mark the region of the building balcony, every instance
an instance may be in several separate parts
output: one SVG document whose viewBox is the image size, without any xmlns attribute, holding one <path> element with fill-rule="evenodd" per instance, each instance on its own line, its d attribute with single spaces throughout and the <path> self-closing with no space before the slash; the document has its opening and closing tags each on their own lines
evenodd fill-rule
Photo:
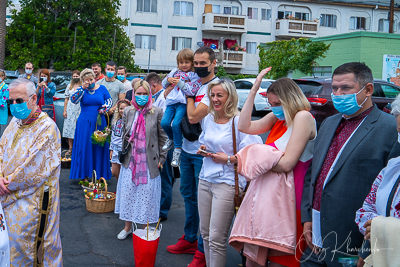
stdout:
<svg viewBox="0 0 400 267">
<path fill-rule="evenodd" d="M 246 16 L 236 15 L 224 14 L 204 13 L 202 17 L 202 31 L 216 32 L 221 33 L 221 32 L 230 33 L 238 33 L 242 34 L 247 32 L 246 21 L 247 20 Z"/>
<path fill-rule="evenodd" d="M 294 38 L 307 37 L 317 37 L 318 31 L 318 22 L 314 21 L 302 21 L 296 20 L 278 19 L 280 20 L 276 20 L 276 31 L 275 36 L 282 37 Z"/>
<path fill-rule="evenodd" d="M 224 50 L 223 65 L 224 68 L 245 68 L 246 64 L 246 54 L 248 54 L 244 51 L 238 51 Z M 218 50 L 214 50 L 216 55 L 217 60 L 219 59 L 219 55 L 220 51 Z"/>
</svg>

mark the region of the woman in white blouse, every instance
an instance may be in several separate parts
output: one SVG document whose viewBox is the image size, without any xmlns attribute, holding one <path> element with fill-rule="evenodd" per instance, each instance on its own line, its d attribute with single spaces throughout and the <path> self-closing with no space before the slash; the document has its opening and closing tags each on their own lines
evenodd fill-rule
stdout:
<svg viewBox="0 0 400 267">
<path fill-rule="evenodd" d="M 263 142 L 259 136 L 246 134 L 238 131 L 237 127 L 239 120 L 239 113 L 237 109 L 238 97 L 235 86 L 232 81 L 226 80 L 218 80 L 209 84 L 208 90 L 208 94 L 210 101 L 209 110 L 209 114 L 205 117 L 202 125 L 203 131 L 199 138 L 200 146 L 198 153 L 204 156 L 202 169 L 199 176 L 198 196 L 198 200 L 200 220 L 200 231 L 204 241 L 204 249 L 207 265 L 209 267 L 216 267 L 225 266 L 228 234 L 234 214 L 235 179 L 234 164 L 238 162 L 233 151 L 232 125 L 233 119 L 235 130 L 237 151 L 250 144 Z M 246 185 L 246 179 L 239 175 L 239 186 L 240 190 L 244 189 Z"/>
</svg>

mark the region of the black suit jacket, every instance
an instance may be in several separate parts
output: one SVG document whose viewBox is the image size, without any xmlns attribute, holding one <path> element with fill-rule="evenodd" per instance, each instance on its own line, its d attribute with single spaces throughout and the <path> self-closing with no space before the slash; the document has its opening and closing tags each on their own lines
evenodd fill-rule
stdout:
<svg viewBox="0 0 400 267">
<path fill-rule="evenodd" d="M 338 257 L 346 257 L 339 252 L 356 255 L 363 241 L 363 236 L 359 231 L 355 221 L 355 213 L 362 205 L 371 188 L 373 182 L 380 171 L 386 166 L 389 159 L 400 155 L 400 146 L 397 141 L 398 136 L 395 117 L 383 112 L 375 106 L 371 112 L 362 123 L 344 148 L 324 188 L 321 198 L 321 209 L 320 213 L 321 225 L 321 233 L 323 240 L 323 246 L 327 253 L 325 259 L 329 266 L 341 266 L 338 262 Z M 313 161 L 305 177 L 302 200 L 302 223 L 312 221 L 312 205 L 314 194 L 314 188 L 322 166 L 336 130 L 342 119 L 342 114 L 337 114 L 326 119 L 321 126 L 316 139 L 314 147 Z"/>
</svg>

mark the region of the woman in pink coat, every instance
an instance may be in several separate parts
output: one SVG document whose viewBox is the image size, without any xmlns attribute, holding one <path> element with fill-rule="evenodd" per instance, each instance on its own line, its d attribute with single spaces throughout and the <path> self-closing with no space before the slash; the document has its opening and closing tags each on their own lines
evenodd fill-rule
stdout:
<svg viewBox="0 0 400 267">
<path fill-rule="evenodd" d="M 295 254 L 296 245 L 299 241 L 302 230 L 300 219 L 300 208 L 304 177 L 312 158 L 313 144 L 317 133 L 315 120 L 309 111 L 310 105 L 300 88 L 290 78 L 282 78 L 275 81 L 269 88 L 267 93 L 268 99 L 272 112 L 266 115 L 260 120 L 251 121 L 251 114 L 255 96 L 260 86 L 263 76 L 272 68 L 267 68 L 260 72 L 243 107 L 238 126 L 240 131 L 249 134 L 260 134 L 270 131 L 266 144 L 282 152 L 284 154 L 272 167 L 266 158 L 273 155 L 269 147 L 256 147 L 250 158 L 243 156 L 250 147 L 238 153 L 242 165 L 240 173 L 249 179 L 255 179 L 250 184 L 249 190 L 240 209 L 231 233 L 230 244 L 238 250 L 242 250 L 247 259 L 247 266 L 266 266 L 270 260 L 269 266 L 301 266 L 295 258 L 300 259 L 302 253 L 298 250 Z M 274 172 L 284 175 L 285 179 L 276 179 Z M 240 225 L 246 225 L 250 230 Z M 263 156 L 257 158 L 258 153 Z M 266 182 L 261 180 L 273 180 Z M 285 238 L 281 237 L 286 233 Z"/>
</svg>

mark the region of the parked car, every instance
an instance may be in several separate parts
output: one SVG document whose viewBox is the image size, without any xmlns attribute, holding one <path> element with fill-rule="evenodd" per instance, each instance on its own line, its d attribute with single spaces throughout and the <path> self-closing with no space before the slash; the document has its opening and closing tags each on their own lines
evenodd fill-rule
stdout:
<svg viewBox="0 0 400 267">
<path fill-rule="evenodd" d="M 55 112 L 56 123 L 61 133 L 62 133 L 64 121 L 63 113 L 64 109 L 65 93 L 66 86 L 70 83 L 72 76 L 72 72 L 62 72 L 56 71 L 50 73 L 51 78 L 52 82 L 54 82 L 56 86 L 56 92 L 54 96 L 53 97 Z"/>
<path fill-rule="evenodd" d="M 267 93 L 268 87 L 276 80 L 267 79 L 263 79 L 260 88 L 257 93 L 254 102 L 252 115 L 254 115 L 260 111 L 270 111 L 270 108 L 267 97 Z M 241 110 L 256 79 L 257 78 L 247 78 L 245 79 L 239 79 L 234 81 L 239 98 L 238 105 L 239 110 Z"/>
<path fill-rule="evenodd" d="M 18 78 L 19 74 L 20 74 L 18 70 L 13 71 L 9 70 L 5 70 L 6 76 L 5 84 L 6 82 L 6 84 L 10 84 L 12 81 L 13 80 Z"/>
<path fill-rule="evenodd" d="M 322 122 L 326 118 L 339 112 L 334 107 L 331 97 L 332 89 L 332 81 L 331 77 L 321 77 L 317 78 L 309 78 L 293 79 L 300 87 L 312 106 L 311 112 L 316 119 L 318 127 Z M 384 80 L 374 79 L 374 91 L 372 98 L 373 103 L 376 104 L 379 109 L 389 112 L 388 106 L 400 92 L 400 87 Z"/>
</svg>

